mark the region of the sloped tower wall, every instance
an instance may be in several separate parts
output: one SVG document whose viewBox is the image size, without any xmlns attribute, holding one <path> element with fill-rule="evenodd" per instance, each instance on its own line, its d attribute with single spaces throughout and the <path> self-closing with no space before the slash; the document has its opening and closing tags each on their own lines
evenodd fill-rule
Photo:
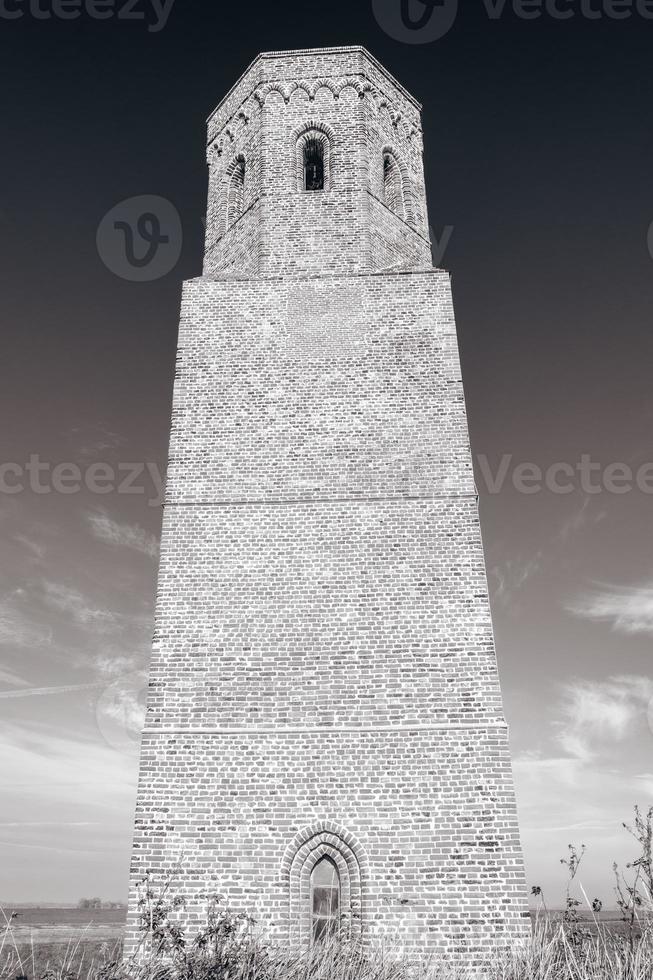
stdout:
<svg viewBox="0 0 653 980">
<path fill-rule="evenodd" d="M 133 855 L 128 949 L 135 944 L 138 882 L 148 870 L 159 880 L 180 864 L 173 891 L 186 897 L 185 920 L 200 923 L 209 894 L 219 892 L 236 909 L 250 911 L 280 942 L 307 945 L 315 937 L 314 868 L 326 857 L 338 882 L 338 919 L 345 932 L 371 940 L 384 934 L 425 950 L 479 957 L 528 931 L 527 906 L 508 743 L 497 670 L 448 274 L 430 266 L 419 104 L 361 47 L 260 55 L 209 120 L 209 196 L 205 274 L 184 287 L 149 697 L 143 739 Z M 324 152 L 324 189 L 304 190 L 301 151 L 307 133 Z"/>
</svg>

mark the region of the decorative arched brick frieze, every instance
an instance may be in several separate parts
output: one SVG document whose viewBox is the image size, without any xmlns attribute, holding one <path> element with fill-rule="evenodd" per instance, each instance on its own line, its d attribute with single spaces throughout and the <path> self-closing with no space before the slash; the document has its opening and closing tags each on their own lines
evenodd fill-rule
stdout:
<svg viewBox="0 0 653 980">
<path fill-rule="evenodd" d="M 423 153 L 423 135 L 420 127 L 413 125 L 409 125 L 407 128 L 407 137 L 409 141 L 414 141 L 420 153 Z"/>
<path fill-rule="evenodd" d="M 382 107 L 386 106 L 394 127 L 409 141 L 421 133 L 418 118 L 407 118 L 397 110 L 391 100 L 368 80 L 359 76 L 342 76 L 317 78 L 312 81 L 303 80 L 298 82 L 268 82 L 260 84 L 246 97 L 250 107 L 255 104 L 262 109 L 271 93 L 278 93 L 282 98 L 284 104 L 288 105 L 294 92 L 302 89 L 308 96 L 309 101 L 313 102 L 318 92 L 326 88 L 337 101 L 345 89 L 353 88 L 361 99 L 369 98 L 377 111 Z M 245 103 L 230 116 L 226 118 L 216 134 L 212 138 L 212 145 L 223 143 L 228 128 L 233 130 L 234 123 L 244 110 L 248 121 Z"/>
<path fill-rule="evenodd" d="M 326 124 L 311 119 L 295 130 L 292 135 L 292 153 L 291 170 L 294 188 L 300 191 L 303 187 L 304 149 L 308 141 L 314 139 L 322 144 L 324 169 L 324 190 L 331 190 L 332 174 L 332 155 L 335 138 L 332 128 Z"/>
<path fill-rule="evenodd" d="M 233 144 L 240 139 L 244 131 L 250 124 L 254 107 L 251 102 L 244 104 L 223 129 L 210 142 L 207 147 L 207 162 L 212 167 L 219 163 L 226 154 L 227 157 Z"/>
<path fill-rule="evenodd" d="M 266 83 L 261 86 L 254 92 L 254 96 L 261 105 L 264 105 L 269 95 L 273 92 L 279 93 L 282 97 L 285 104 L 288 104 L 292 93 L 296 87 L 296 83 L 292 83 L 284 84 L 280 82 L 274 82 L 272 83 Z"/>
<path fill-rule="evenodd" d="M 393 106 L 385 96 L 373 97 L 376 108 L 379 113 L 384 109 L 386 110 L 388 118 L 393 128 L 399 130 L 403 117 L 402 113 L 394 108 Z M 409 129 L 406 130 L 406 135 L 408 135 Z"/>
<path fill-rule="evenodd" d="M 341 927 L 346 937 L 358 938 L 364 933 L 365 891 L 369 877 L 369 864 L 363 847 L 349 831 L 329 821 L 323 821 L 306 828 L 299 832 L 288 846 L 282 859 L 281 872 L 287 899 L 288 918 L 287 929 L 289 942 L 293 945 L 308 946 L 312 937 L 311 875 L 316 864 L 324 857 L 328 857 L 336 866 L 340 882 Z"/>
<path fill-rule="evenodd" d="M 393 144 L 386 143 L 383 148 L 381 156 L 381 165 L 383 168 L 385 157 L 388 155 L 392 157 L 399 170 L 401 178 L 401 186 L 403 206 L 403 214 L 398 215 L 414 228 L 415 224 L 415 206 L 412 195 L 412 182 L 410 172 L 406 163 L 402 155 Z"/>
</svg>

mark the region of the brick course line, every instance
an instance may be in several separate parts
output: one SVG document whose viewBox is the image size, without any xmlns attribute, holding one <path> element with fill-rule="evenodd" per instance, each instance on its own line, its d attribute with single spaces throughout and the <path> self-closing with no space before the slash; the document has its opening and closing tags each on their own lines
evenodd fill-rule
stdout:
<svg viewBox="0 0 653 980">
<path fill-rule="evenodd" d="M 190 727 L 174 728 L 148 728 L 143 730 L 143 735 L 166 734 L 214 734 L 219 735 L 238 734 L 290 734 L 313 733 L 336 734 L 340 733 L 355 734 L 362 734 L 379 732 L 412 731 L 481 730 L 499 729 L 507 731 L 509 726 L 504 722 L 483 722 L 481 723 L 448 723 L 416 725 L 368 726 L 316 726 L 280 727 L 276 726 L 220 727 L 194 728 Z"/>
<path fill-rule="evenodd" d="M 448 494 L 434 494 L 414 496 L 338 497 L 267 499 L 254 499 L 250 500 L 236 499 L 226 499 L 211 501 L 173 501 L 164 503 L 166 508 L 179 507 L 226 507 L 253 506 L 281 506 L 356 503 L 373 503 L 426 501 L 440 499 L 477 499 L 478 495 L 471 493 L 452 493 Z"/>
</svg>

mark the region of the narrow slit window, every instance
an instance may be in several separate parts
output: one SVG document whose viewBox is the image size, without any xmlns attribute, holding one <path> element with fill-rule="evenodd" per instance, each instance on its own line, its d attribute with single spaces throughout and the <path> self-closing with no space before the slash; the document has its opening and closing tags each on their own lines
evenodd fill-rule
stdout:
<svg viewBox="0 0 653 980">
<path fill-rule="evenodd" d="M 314 137 L 310 137 L 305 143 L 303 152 L 304 156 L 304 189 L 308 191 L 324 191 L 325 183 L 324 146 L 322 141 Z"/>
<path fill-rule="evenodd" d="M 399 215 L 402 213 L 402 181 L 401 174 L 398 163 L 392 154 L 386 153 L 383 160 L 383 182 L 384 202 L 392 211 Z"/>
<path fill-rule="evenodd" d="M 340 912 L 340 881 L 338 871 L 335 864 L 327 857 L 323 857 L 316 864 L 311 874 L 311 887 L 310 891 L 312 922 L 312 937 L 314 943 L 332 937 L 337 934 Z"/>
<path fill-rule="evenodd" d="M 245 178 L 246 167 L 244 159 L 239 159 L 236 163 L 235 167 L 231 176 L 228 192 L 227 221 L 228 228 L 238 219 L 243 212 L 244 206 L 244 200 Z"/>
</svg>

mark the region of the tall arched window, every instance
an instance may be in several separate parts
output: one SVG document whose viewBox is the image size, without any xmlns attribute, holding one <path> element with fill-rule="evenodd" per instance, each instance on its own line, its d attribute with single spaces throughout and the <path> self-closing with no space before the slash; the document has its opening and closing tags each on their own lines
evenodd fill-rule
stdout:
<svg viewBox="0 0 653 980">
<path fill-rule="evenodd" d="M 244 195 L 246 168 L 245 158 L 239 157 L 232 165 L 229 181 L 227 195 L 227 227 L 230 227 L 240 216 L 243 212 L 244 208 Z"/>
<path fill-rule="evenodd" d="M 327 191 L 331 190 L 332 168 L 331 154 L 334 143 L 334 135 L 329 127 L 317 120 L 305 124 L 293 133 L 294 170 L 293 179 L 296 183 L 297 190 L 312 192 Z"/>
<path fill-rule="evenodd" d="M 305 141 L 303 151 L 304 190 L 311 191 L 319 191 L 324 190 L 324 179 L 325 175 L 324 162 L 324 141 L 314 137 L 310 137 Z"/>
<path fill-rule="evenodd" d="M 383 158 L 383 195 L 385 204 L 395 213 L 403 217 L 403 202 L 402 179 L 401 171 L 398 162 L 392 153 L 385 152 Z"/>
<path fill-rule="evenodd" d="M 337 930 L 338 938 L 357 938 L 363 935 L 365 882 L 369 880 L 369 864 L 364 849 L 349 831 L 329 821 L 319 821 L 311 827 L 305 827 L 297 833 L 286 849 L 282 863 L 282 871 L 286 884 L 289 901 L 287 909 L 288 939 L 291 945 L 306 948 L 325 935 L 331 935 Z"/>
<path fill-rule="evenodd" d="M 340 878 L 335 864 L 330 858 L 325 856 L 316 863 L 311 873 L 310 890 L 312 933 L 312 942 L 330 938 L 337 933 L 340 913 Z"/>
</svg>

